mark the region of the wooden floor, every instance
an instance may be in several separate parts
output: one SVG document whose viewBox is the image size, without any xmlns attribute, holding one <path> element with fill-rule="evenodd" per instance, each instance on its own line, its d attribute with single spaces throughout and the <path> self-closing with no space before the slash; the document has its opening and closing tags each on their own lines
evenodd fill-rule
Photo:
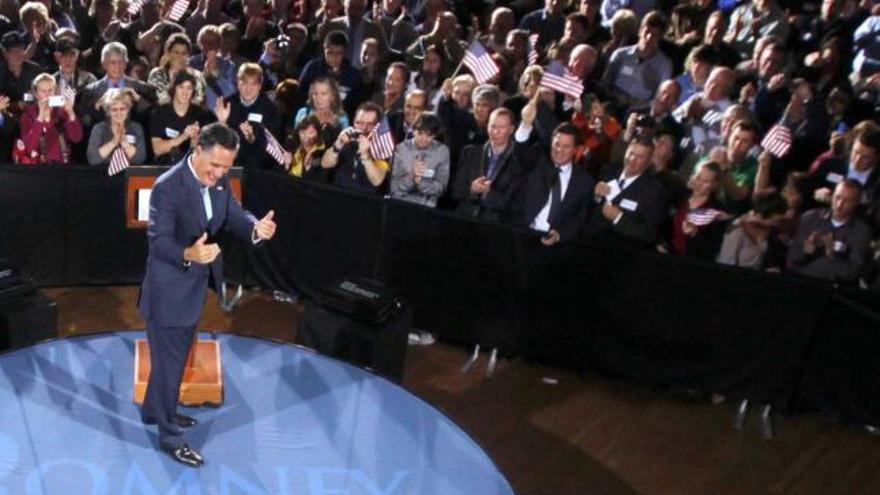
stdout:
<svg viewBox="0 0 880 495">
<path fill-rule="evenodd" d="M 756 417 L 750 417 L 744 432 L 731 429 L 731 408 L 728 404 L 715 405 L 593 375 L 582 377 L 568 371 L 515 360 L 501 362 L 494 378 L 486 379 L 482 373 L 486 358 L 466 376 L 457 371 L 466 358 L 466 350 L 443 344 L 409 348 L 405 387 L 447 413 L 481 443 L 520 495 L 749 494 L 880 494 L 880 438 L 847 428 L 815 415 L 779 419 L 775 440 L 761 440 Z M 61 335 L 69 335 L 99 331 L 144 328 L 135 310 L 136 287 L 103 287 L 99 288 L 57 288 L 44 291 L 59 304 Z M 231 316 L 218 311 L 215 297 L 209 300 L 198 328 L 292 340 L 301 307 L 276 302 L 267 293 L 249 293 Z M 559 381 L 555 384 L 547 383 L 546 377 Z"/>
</svg>

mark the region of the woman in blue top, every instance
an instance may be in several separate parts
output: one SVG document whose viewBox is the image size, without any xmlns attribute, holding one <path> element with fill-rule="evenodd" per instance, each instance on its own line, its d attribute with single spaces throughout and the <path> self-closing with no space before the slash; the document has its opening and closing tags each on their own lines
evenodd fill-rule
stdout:
<svg viewBox="0 0 880 495">
<path fill-rule="evenodd" d="M 309 98 L 305 106 L 299 109 L 294 118 L 294 126 L 298 125 L 305 117 L 314 115 L 321 124 L 322 141 L 326 143 L 334 142 L 341 130 L 350 126 L 349 119 L 343 109 L 338 84 L 333 78 L 321 77 L 312 82 L 309 89 Z"/>
</svg>

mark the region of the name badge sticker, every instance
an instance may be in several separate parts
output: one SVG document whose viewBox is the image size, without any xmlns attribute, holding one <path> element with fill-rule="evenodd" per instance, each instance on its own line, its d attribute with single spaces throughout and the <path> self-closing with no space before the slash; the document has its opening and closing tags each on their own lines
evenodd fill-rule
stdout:
<svg viewBox="0 0 880 495">
<path fill-rule="evenodd" d="M 621 208 L 632 212 L 635 212 L 638 206 L 638 202 L 628 199 L 622 199 L 619 205 Z"/>
<path fill-rule="evenodd" d="M 841 174 L 831 172 L 826 175 L 826 180 L 831 183 L 836 184 L 841 182 L 845 179 L 844 178 Z"/>
<path fill-rule="evenodd" d="M 126 137 L 126 141 L 130 144 L 135 144 L 136 142 L 136 137 L 135 135 L 127 134 Z"/>
<path fill-rule="evenodd" d="M 634 69 L 633 67 L 625 65 L 621 67 L 621 73 L 625 76 L 632 76 L 634 73 Z"/>
<path fill-rule="evenodd" d="M 249 122 L 253 122 L 258 124 L 262 123 L 263 119 L 263 115 L 258 113 L 249 113 L 247 119 Z"/>
<path fill-rule="evenodd" d="M 165 130 L 166 136 L 169 138 L 175 138 L 179 136 L 180 132 L 174 129 L 166 127 Z"/>
</svg>

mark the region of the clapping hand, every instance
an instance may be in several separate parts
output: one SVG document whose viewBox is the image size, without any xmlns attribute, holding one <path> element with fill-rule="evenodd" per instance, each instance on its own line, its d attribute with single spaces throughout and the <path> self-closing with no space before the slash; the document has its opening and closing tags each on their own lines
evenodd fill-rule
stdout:
<svg viewBox="0 0 880 495">
<path fill-rule="evenodd" d="M 219 122 L 224 124 L 227 122 L 231 112 L 231 107 L 230 103 L 226 101 L 223 97 L 219 97 L 216 101 L 214 110 Z"/>
<path fill-rule="evenodd" d="M 602 213 L 605 218 L 610 221 L 614 221 L 622 212 L 620 208 L 609 202 L 605 202 L 602 206 Z"/>
<path fill-rule="evenodd" d="M 125 133 L 124 124 L 115 122 L 112 124 L 113 142 L 118 146 L 123 144 L 125 140 Z"/>
<path fill-rule="evenodd" d="M 490 189 L 492 181 L 484 176 L 480 176 L 473 180 L 471 184 L 470 190 L 472 194 L 485 194 Z"/>
<path fill-rule="evenodd" d="M 416 159 L 415 163 L 412 169 L 413 178 L 414 182 L 419 183 L 423 176 L 426 170 L 426 165 L 424 159 Z"/>
<path fill-rule="evenodd" d="M 274 214 L 274 210 L 270 210 L 265 216 L 254 225 L 254 231 L 257 238 L 261 240 L 269 240 L 273 237 L 276 230 L 276 224 L 273 220 Z"/>
<path fill-rule="evenodd" d="M 255 140 L 255 136 L 253 126 L 247 120 L 239 125 L 239 129 L 243 136 L 245 140 L 252 144 Z"/>
<path fill-rule="evenodd" d="M 559 242 L 560 238 L 558 231 L 551 229 L 547 234 L 540 239 L 542 244 L 546 246 L 551 246 Z"/>
</svg>

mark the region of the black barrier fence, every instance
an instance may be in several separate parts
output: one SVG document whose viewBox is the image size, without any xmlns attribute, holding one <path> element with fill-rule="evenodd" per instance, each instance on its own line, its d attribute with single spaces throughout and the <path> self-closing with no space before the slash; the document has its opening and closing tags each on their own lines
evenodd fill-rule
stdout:
<svg viewBox="0 0 880 495">
<path fill-rule="evenodd" d="M 880 424 L 880 361 L 873 356 L 880 348 L 880 298 L 876 293 L 836 288 L 818 281 L 686 261 L 653 253 L 600 245 L 572 244 L 546 248 L 532 232 L 460 218 L 448 213 L 396 201 L 358 195 L 264 171 L 248 171 L 243 184 L 245 206 L 259 216 L 274 208 L 279 228 L 275 239 L 262 249 L 242 251 L 236 244 L 224 246 L 224 257 L 244 262 L 226 263 L 230 278 L 314 296 L 319 287 L 343 275 L 369 275 L 403 290 L 415 307 L 414 326 L 428 329 L 451 341 L 491 346 L 535 360 L 622 376 L 644 383 L 703 389 L 770 404 L 781 410 L 819 409 L 858 422 Z M 123 179 L 109 178 L 94 169 L 0 167 L 0 252 L 42 285 L 137 283 L 141 277 L 146 249 L 144 231 L 125 229 Z"/>
</svg>

